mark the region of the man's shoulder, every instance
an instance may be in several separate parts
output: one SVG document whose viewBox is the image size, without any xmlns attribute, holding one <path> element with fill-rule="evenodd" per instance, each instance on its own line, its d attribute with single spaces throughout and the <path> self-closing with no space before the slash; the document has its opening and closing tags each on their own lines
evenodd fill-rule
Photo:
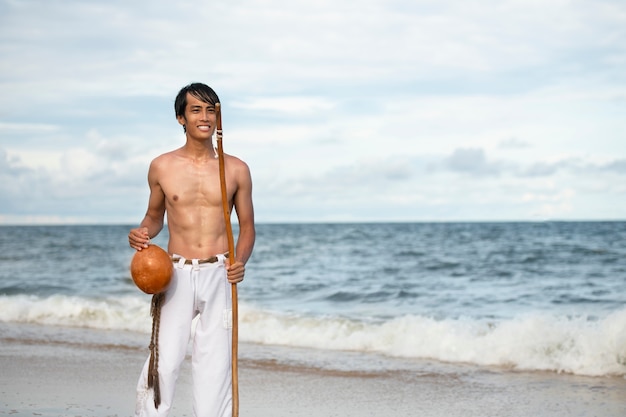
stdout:
<svg viewBox="0 0 626 417">
<path fill-rule="evenodd" d="M 153 166 L 157 166 L 171 163 L 176 157 L 176 156 L 178 149 L 176 150 L 170 151 L 162 154 L 156 157 L 151 161 L 151 165 Z"/>
<path fill-rule="evenodd" d="M 230 154 L 225 154 L 225 158 L 226 158 L 228 162 L 237 167 L 240 167 L 248 169 L 248 164 L 244 161 L 238 157 Z"/>
</svg>

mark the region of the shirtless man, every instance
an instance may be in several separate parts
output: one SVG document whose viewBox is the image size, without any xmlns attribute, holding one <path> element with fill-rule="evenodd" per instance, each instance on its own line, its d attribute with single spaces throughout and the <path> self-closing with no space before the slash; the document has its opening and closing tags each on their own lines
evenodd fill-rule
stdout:
<svg viewBox="0 0 626 417">
<path fill-rule="evenodd" d="M 128 237 L 131 248 L 141 251 L 162 229 L 166 212 L 169 234 L 168 251 L 174 260 L 174 273 L 161 308 L 158 353 L 160 404 L 155 404 L 153 390 L 147 388 L 148 359 L 141 374 L 137 389 L 136 416 L 167 416 L 171 407 L 178 373 L 186 352 L 190 336 L 192 318 L 199 316 L 194 337 L 192 357 L 193 397 L 194 416 L 231 417 L 232 398 L 231 379 L 231 336 L 232 332 L 230 284 L 241 282 L 255 241 L 255 233 L 251 178 L 248 166 L 242 160 L 230 155 L 225 155 L 226 186 L 231 209 L 235 208 L 239 226 L 239 233 L 236 245 L 236 259 L 227 259 L 228 242 L 223 214 L 219 173 L 219 163 L 212 139 L 216 126 L 215 104 L 220 101 L 215 92 L 204 84 L 195 83 L 182 88 L 175 101 L 176 118 L 186 133 L 186 144 L 180 148 L 153 159 L 148 172 L 148 182 L 150 190 L 147 212 L 139 227 L 131 230 Z"/>
</svg>

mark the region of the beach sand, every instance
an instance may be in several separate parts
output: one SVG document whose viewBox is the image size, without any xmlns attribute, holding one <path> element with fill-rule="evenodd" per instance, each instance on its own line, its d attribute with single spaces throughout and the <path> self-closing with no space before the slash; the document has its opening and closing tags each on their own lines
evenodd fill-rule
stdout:
<svg viewBox="0 0 626 417">
<path fill-rule="evenodd" d="M 366 416 L 499 417 L 581 416 L 626 417 L 626 380 L 621 377 L 594 378 L 538 372 L 519 372 L 458 366 L 457 371 L 433 372 L 424 367 L 424 372 L 382 371 L 364 373 L 315 369 L 303 366 L 282 365 L 276 361 L 244 359 L 239 363 L 240 417 L 362 417 Z M 23 416 L 131 416 L 134 409 L 134 393 L 137 378 L 147 354 L 147 349 L 58 342 L 43 343 L 3 338 L 0 345 L 0 415 Z M 191 416 L 189 361 L 186 361 L 181 372 L 172 416 Z M 240 351 L 255 347 L 242 345 Z"/>
</svg>

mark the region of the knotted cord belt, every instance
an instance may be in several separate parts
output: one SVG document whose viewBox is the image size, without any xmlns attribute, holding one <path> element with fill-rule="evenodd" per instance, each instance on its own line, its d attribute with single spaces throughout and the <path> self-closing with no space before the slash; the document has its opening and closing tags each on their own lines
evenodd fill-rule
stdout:
<svg viewBox="0 0 626 417">
<path fill-rule="evenodd" d="M 151 314 L 153 318 L 151 342 L 149 348 L 151 353 L 148 371 L 148 388 L 153 388 L 155 409 L 159 407 L 161 401 L 160 396 L 160 390 L 158 368 L 158 343 L 160 320 L 160 316 L 162 303 L 165 297 L 165 293 L 163 292 L 158 294 L 153 295 L 151 307 Z"/>
</svg>

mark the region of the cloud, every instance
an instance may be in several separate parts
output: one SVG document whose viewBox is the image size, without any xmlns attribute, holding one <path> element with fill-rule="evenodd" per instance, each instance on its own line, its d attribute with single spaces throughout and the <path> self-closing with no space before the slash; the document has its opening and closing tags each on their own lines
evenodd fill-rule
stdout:
<svg viewBox="0 0 626 417">
<path fill-rule="evenodd" d="M 41 133 L 54 132 L 59 130 L 59 126 L 48 124 L 12 123 L 4 123 L 0 122 L 0 134 L 9 134 L 15 132 L 29 133 L 34 134 Z"/>
<path fill-rule="evenodd" d="M 52 169 L 46 168 L 31 169 L 23 164 L 20 158 L 10 156 L 3 149 L 0 153 L 0 214 L 8 218 L 36 218 L 47 219 L 69 217 L 75 219 L 90 219 L 96 221 L 108 218 L 123 218 L 130 213 L 136 213 L 144 209 L 145 201 L 145 166 L 138 167 L 137 165 L 109 166 L 97 155 L 81 149 L 70 149 L 58 154 L 59 168 Z"/>
<path fill-rule="evenodd" d="M 568 218 L 625 217 L 626 198 L 620 184 L 625 168 L 626 99 L 625 48 L 626 6 L 620 1 L 538 3 L 509 0 L 490 5 L 453 1 L 364 0 L 360 2 L 244 0 L 207 6 L 199 0 L 165 1 L 0 0 L 0 114 L 2 219 L 125 219 L 136 222 L 145 209 L 147 167 L 152 158 L 185 143 L 173 113 L 173 100 L 179 88 L 193 80 L 212 84 L 222 99 L 226 151 L 242 157 L 252 168 L 258 219 L 461 219 L 494 218 L 526 219 L 544 215 Z M 544 189 L 548 195 L 572 190 L 558 202 L 520 196 L 541 196 Z"/>
<path fill-rule="evenodd" d="M 527 142 L 514 137 L 507 139 L 503 140 L 498 143 L 498 147 L 502 149 L 525 149 L 531 147 L 531 145 Z"/>
<path fill-rule="evenodd" d="M 251 111 L 273 112 L 284 113 L 294 115 L 307 115 L 321 110 L 326 111 L 332 110 L 334 104 L 329 100 L 322 97 L 300 97 L 288 96 L 286 97 L 270 97 L 254 98 L 250 97 L 247 102 L 240 102 L 236 101 L 231 105 L 235 108 Z"/>
<path fill-rule="evenodd" d="M 600 166 L 599 169 L 605 171 L 614 172 L 620 174 L 626 174 L 626 158 L 619 158 L 621 159 L 614 160 L 606 163 Z"/>
<path fill-rule="evenodd" d="M 476 148 L 460 148 L 453 151 L 453 153 L 443 161 L 444 167 L 455 172 L 465 173 L 475 175 L 496 175 L 500 172 L 500 168 L 497 163 L 489 162 L 486 157 L 484 150 Z"/>
<path fill-rule="evenodd" d="M 14 156 L 10 156 L 4 149 L 0 149 L 0 206 L 4 213 L 20 212 L 23 210 L 33 210 L 40 201 L 48 187 L 49 181 L 44 172 L 32 169 L 24 165 L 20 159 Z"/>
</svg>

